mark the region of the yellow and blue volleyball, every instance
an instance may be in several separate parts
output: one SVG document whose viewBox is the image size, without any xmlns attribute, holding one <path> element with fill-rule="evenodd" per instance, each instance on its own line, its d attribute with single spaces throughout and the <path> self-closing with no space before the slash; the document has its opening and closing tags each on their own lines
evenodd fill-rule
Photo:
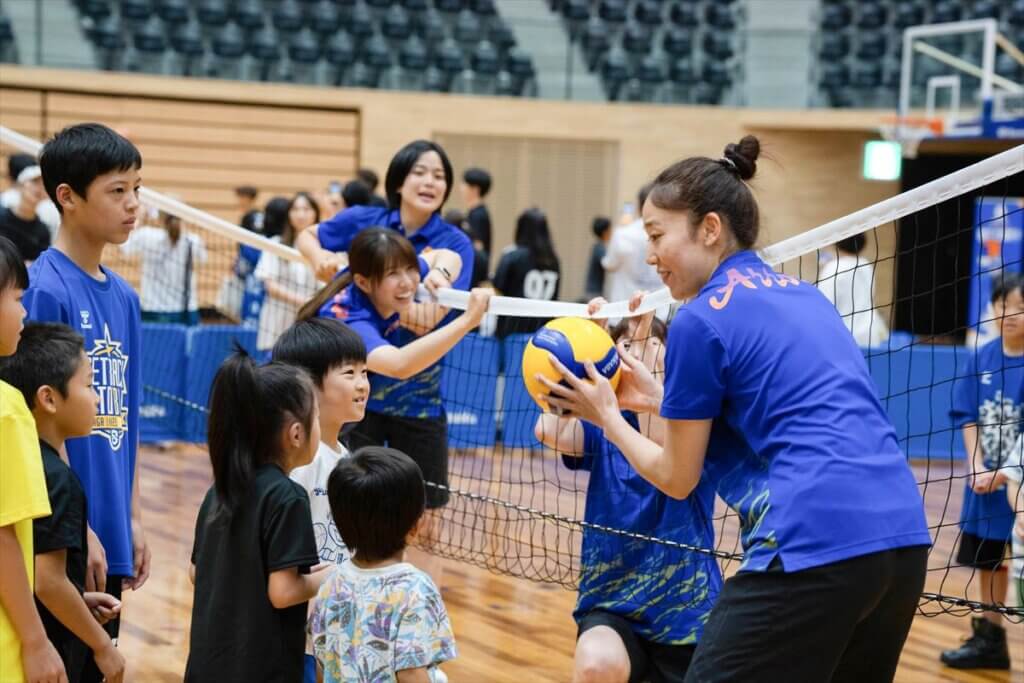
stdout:
<svg viewBox="0 0 1024 683">
<path fill-rule="evenodd" d="M 588 378 L 584 364 L 588 360 L 593 362 L 598 372 L 610 381 L 612 387 L 616 389 L 620 376 L 620 360 L 614 343 L 608 333 L 593 321 L 581 318 L 559 318 L 549 322 L 535 333 L 525 348 L 522 360 L 522 374 L 527 391 L 543 410 L 548 411 L 547 398 L 548 390 L 535 376 L 540 375 L 555 383 L 563 383 L 563 378 L 550 362 L 549 354 L 553 355 L 568 369 L 580 378 Z"/>
</svg>

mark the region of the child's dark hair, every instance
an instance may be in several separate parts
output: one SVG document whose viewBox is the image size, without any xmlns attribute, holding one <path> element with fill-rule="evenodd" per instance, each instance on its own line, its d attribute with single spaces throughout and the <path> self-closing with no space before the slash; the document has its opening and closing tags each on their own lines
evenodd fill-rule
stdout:
<svg viewBox="0 0 1024 683">
<path fill-rule="evenodd" d="M 259 367 L 241 348 L 221 364 L 214 379 L 209 400 L 208 443 L 215 487 L 221 506 L 230 513 L 238 506 L 250 486 L 254 470 L 261 465 L 275 463 L 280 460 L 280 434 L 291 419 L 300 422 L 308 435 L 311 431 L 316 399 L 313 384 L 308 374 L 302 368 L 275 362 Z"/>
<path fill-rule="evenodd" d="M 84 198 L 90 185 L 98 176 L 115 171 L 124 171 L 142 168 L 141 154 L 134 144 L 110 128 L 98 123 L 84 123 L 66 127 L 44 144 L 39 159 L 45 190 L 61 214 L 64 210 L 57 198 L 57 188 L 62 184 L 67 184 L 78 195 Z"/>
<path fill-rule="evenodd" d="M 850 254 L 858 254 L 863 250 L 867 243 L 867 239 L 863 233 L 861 233 L 836 242 L 836 247 L 841 251 Z"/>
<path fill-rule="evenodd" d="M 263 235 L 269 238 L 282 235 L 286 230 L 288 223 L 288 214 L 291 202 L 288 198 L 280 196 L 275 196 L 268 201 L 264 208 Z"/>
<path fill-rule="evenodd" d="M 1018 273 L 1004 273 L 1002 276 L 994 281 L 991 299 L 992 304 L 1001 301 L 1015 291 L 1021 293 L 1024 297 L 1024 276 Z"/>
<path fill-rule="evenodd" d="M 369 205 L 372 199 L 372 191 L 365 183 L 359 180 L 352 180 L 345 184 L 341 192 L 342 199 L 346 207 Z"/>
<path fill-rule="evenodd" d="M 80 366 L 84 347 L 84 338 L 66 324 L 47 322 L 29 322 L 24 326 L 16 353 L 10 356 L 0 358 L 0 378 L 21 392 L 29 408 L 33 408 L 36 394 L 41 386 L 50 386 L 57 390 L 63 397 L 67 396 L 68 383 Z"/>
<path fill-rule="evenodd" d="M 492 180 L 491 175 L 485 170 L 477 167 L 473 167 L 466 170 L 463 175 L 463 181 L 468 185 L 477 188 L 481 198 L 485 197 L 488 193 L 492 184 Z"/>
<path fill-rule="evenodd" d="M 27 268 L 19 250 L 12 241 L 0 235 L 0 291 L 13 287 L 23 290 L 29 289 L 29 278 Z"/>
<path fill-rule="evenodd" d="M 663 170 L 655 179 L 648 199 L 656 207 L 667 210 L 689 212 L 692 226 L 696 227 L 708 213 L 715 212 L 720 216 L 734 237 L 740 249 L 749 249 L 757 242 L 759 227 L 759 213 L 757 203 L 746 181 L 752 178 L 756 171 L 756 161 L 760 152 L 760 143 L 756 137 L 747 134 L 739 143 L 726 145 L 723 157 L 717 160 L 704 157 L 692 157 L 676 163 Z"/>
<path fill-rule="evenodd" d="M 378 562 L 395 556 L 405 548 L 407 535 L 411 532 L 425 510 L 425 484 L 419 467 L 410 457 L 398 450 L 376 446 L 359 448 L 350 458 L 343 458 L 329 475 L 327 489 L 332 516 L 346 546 L 354 550 L 357 560 L 368 562 Z"/>
<path fill-rule="evenodd" d="M 337 276 L 301 307 L 297 315 L 297 320 L 301 320 L 316 317 L 321 307 L 351 283 L 355 275 L 365 276 L 372 283 L 380 282 L 390 270 L 405 268 L 416 268 L 419 273 L 419 262 L 414 247 L 406 238 L 393 229 L 381 227 L 371 227 L 361 231 L 353 238 L 348 251 L 349 264 L 348 269 Z"/>
<path fill-rule="evenodd" d="M 604 216 L 596 216 L 592 222 L 592 231 L 594 236 L 598 238 L 603 238 L 604 234 L 611 228 L 611 223 L 610 219 Z"/>
<path fill-rule="evenodd" d="M 534 265 L 539 268 L 555 269 L 559 268 L 559 261 L 552 242 L 546 215 L 538 207 L 525 210 L 518 218 L 515 233 L 515 244 L 519 247 L 526 248 Z"/>
<path fill-rule="evenodd" d="M 356 170 L 356 178 L 367 186 L 371 192 L 376 189 L 379 183 L 379 177 L 377 173 L 371 169 L 366 167 Z"/>
<path fill-rule="evenodd" d="M 609 334 L 616 343 L 629 331 L 630 318 L 623 318 L 609 329 Z M 664 321 L 657 317 L 652 320 L 650 331 L 650 335 L 658 339 L 664 344 L 667 337 L 667 327 Z"/>
<path fill-rule="evenodd" d="M 367 355 L 365 344 L 360 336 L 345 324 L 335 319 L 314 317 L 297 321 L 284 331 L 274 345 L 272 352 L 273 361 L 301 367 L 308 372 L 317 386 L 322 388 L 324 378 L 331 369 L 346 363 L 365 363 Z"/>
<path fill-rule="evenodd" d="M 244 197 L 253 201 L 258 195 L 258 190 L 255 186 L 249 185 L 243 185 L 236 187 L 234 191 L 236 196 L 240 197 Z"/>
<path fill-rule="evenodd" d="M 452 189 L 453 179 L 453 172 L 451 163 L 443 148 L 436 143 L 426 140 L 417 140 L 407 144 L 396 153 L 389 164 L 385 179 L 385 192 L 389 206 L 392 210 L 400 208 L 401 200 L 398 191 L 422 155 L 432 151 L 438 154 L 441 160 L 446 182 L 444 195 L 441 206 L 446 202 Z"/>
</svg>

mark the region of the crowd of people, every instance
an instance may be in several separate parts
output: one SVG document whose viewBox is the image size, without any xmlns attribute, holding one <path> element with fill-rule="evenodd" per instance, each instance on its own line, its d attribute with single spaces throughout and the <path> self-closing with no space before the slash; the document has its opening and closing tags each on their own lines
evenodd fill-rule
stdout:
<svg viewBox="0 0 1024 683">
<path fill-rule="evenodd" d="M 609 220 L 593 224 L 605 278 L 643 262 L 683 305 L 667 328 L 653 312 L 623 319 L 613 330 L 624 369 L 617 391 L 587 363 L 588 382 L 551 359 L 565 381 L 546 383 L 554 413 L 539 416 L 535 435 L 561 455 L 565 467 L 590 471 L 582 549 L 574 681 L 892 680 L 923 586 L 931 540 L 918 488 L 849 326 L 817 288 L 771 268 L 754 251 L 759 229 L 758 206 L 746 182 L 755 175 L 760 143 L 749 135 L 718 158 L 690 157 L 663 170 L 638 198 L 636 220 L 612 229 Z M 234 272 L 264 283 L 260 321 L 275 330 L 257 344 L 265 359 L 237 350 L 215 374 L 208 409 L 208 445 L 213 481 L 197 513 L 188 575 L 195 588 L 185 681 L 446 681 L 441 665 L 458 654 L 440 588 L 444 580 L 435 557 L 406 546 L 429 548 L 438 538 L 435 510 L 449 504 L 447 425 L 440 389 L 440 360 L 483 321 L 494 288 L 472 286 L 493 243 L 485 204 L 491 178 L 477 168 L 462 177 L 470 213 L 463 227 L 443 220 L 441 211 L 455 184 L 452 165 L 438 144 L 418 139 L 398 150 L 387 169 L 381 203 L 367 173 L 338 190 L 329 216 L 318 199 L 303 192 L 257 217 L 253 188 L 238 188 L 244 223 L 300 250 L 310 267 L 240 250 Z M 202 243 L 166 219 L 158 232 L 138 231 L 141 154 L 130 141 L 100 124 L 78 124 L 60 131 L 42 148 L 38 176 L 62 218 L 53 245 L 30 260 L 13 241 L 0 237 L 0 414 L 4 437 L 0 507 L 0 681 L 121 681 L 126 663 L 116 647 L 123 590 L 141 590 L 152 566 L 138 486 L 141 321 L 176 312 L 132 286 L 100 262 L 108 244 L 145 256 L 152 249 L 180 250 L 182 311 L 192 309 L 190 265 L 203 259 Z M 1022 353 L 1024 302 L 1020 280 L 1001 287 L 1002 337 L 980 351 L 954 411 L 972 458 L 959 558 L 1000 588 L 980 597 L 998 602 L 1006 588 L 996 580 L 1020 508 L 1021 437 L 1006 431 L 1005 404 L 1020 401 L 1023 375 L 1006 370 Z M 557 298 L 562 274 L 545 214 L 529 208 L 517 220 L 515 244 L 502 254 L 490 282 L 502 293 L 541 299 Z M 739 514 L 744 558 L 739 573 L 724 582 L 714 556 L 713 503 L 716 494 Z M 997 618 L 976 622 L 974 640 L 942 658 L 949 666 L 1010 666 Z M 451 311 L 414 297 L 419 285 L 470 290 L 465 312 Z M 510 319 L 500 335 L 536 324 Z M 639 542 L 636 535 L 666 538 L 671 544 Z M 998 439 L 989 431 L 996 403 Z M 21 171 L 21 192 L 35 178 Z M 642 295 L 628 292 L 634 310 Z"/>
</svg>

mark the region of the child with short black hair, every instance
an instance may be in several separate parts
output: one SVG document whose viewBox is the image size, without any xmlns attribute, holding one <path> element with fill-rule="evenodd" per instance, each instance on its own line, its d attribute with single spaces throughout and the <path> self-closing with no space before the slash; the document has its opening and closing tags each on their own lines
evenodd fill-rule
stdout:
<svg viewBox="0 0 1024 683">
<path fill-rule="evenodd" d="M 449 617 L 437 588 L 427 574 L 402 560 L 408 540 L 414 536 L 425 509 L 424 479 L 417 464 L 405 454 L 392 448 L 369 446 L 340 461 L 328 479 L 328 495 L 334 519 L 344 541 L 354 554 L 320 587 L 308 628 L 326 683 L 379 680 L 396 680 L 400 683 L 448 681 L 438 665 L 457 656 Z"/>
<path fill-rule="evenodd" d="M 65 127 L 44 145 L 40 157 L 44 186 L 63 217 L 55 243 L 38 257 L 30 269 L 32 284 L 24 296 L 29 319 L 64 323 L 83 336 L 86 352 L 93 366 L 95 386 L 101 398 L 91 435 L 66 441 L 67 460 L 83 485 L 89 505 L 89 544 L 85 590 L 106 592 L 120 600 L 123 589 L 140 590 L 150 572 L 150 552 L 142 526 L 137 464 L 141 395 L 141 318 L 139 297 L 125 280 L 100 264 L 105 246 L 124 244 L 135 227 L 139 206 L 141 154 L 129 140 L 102 124 L 86 123 Z M 104 625 L 111 637 L 118 638 L 119 616 Z M 89 665 L 85 680 L 100 681 L 101 673 Z"/>
<path fill-rule="evenodd" d="M 214 378 L 209 401 L 208 444 L 214 482 L 204 498 L 197 518 L 190 573 L 195 586 L 186 681 L 302 681 L 304 672 L 304 628 L 308 601 L 315 595 L 326 574 L 319 566 L 308 497 L 302 487 L 288 478 L 289 471 L 311 462 L 320 440 L 316 392 L 308 375 L 301 368 L 274 362 L 260 367 L 241 350 L 224 361 Z"/>
<path fill-rule="evenodd" d="M 21 392 L 6 382 L 0 379 L 0 433 L 4 442 L 0 454 L 0 590 L 0 681 L 46 681 L 63 679 L 65 672 L 60 656 L 49 640 L 33 600 L 34 581 L 33 520 L 51 514 L 35 425 Z M 9 356 L 15 353 L 19 345 L 25 314 L 21 301 L 23 292 L 29 285 L 29 276 L 17 247 L 7 238 L 0 236 L 0 356 Z"/>
<path fill-rule="evenodd" d="M 31 323 L 25 327 L 17 354 L 0 360 L 0 378 L 21 392 L 35 420 L 52 514 L 33 522 L 37 605 L 48 637 L 60 654 L 70 683 L 81 681 L 90 649 L 99 670 L 108 682 L 121 681 L 126 662 L 102 625 L 120 612 L 120 601 L 106 593 L 85 591 L 87 540 L 87 509 L 85 492 L 78 478 L 58 454 L 67 438 L 86 435 L 92 430 L 99 398 L 92 386 L 92 365 L 84 351 L 83 339 L 68 326 L 57 323 Z"/>
</svg>

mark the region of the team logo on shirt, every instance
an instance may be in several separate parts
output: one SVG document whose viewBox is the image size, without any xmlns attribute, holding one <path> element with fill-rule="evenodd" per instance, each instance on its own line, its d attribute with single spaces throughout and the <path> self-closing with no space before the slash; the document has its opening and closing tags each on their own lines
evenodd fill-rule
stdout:
<svg viewBox="0 0 1024 683">
<path fill-rule="evenodd" d="M 746 267 L 746 275 L 736 268 L 730 268 L 726 273 L 728 280 L 725 286 L 716 290 L 720 297 L 712 296 L 709 300 L 710 306 L 716 310 L 724 309 L 730 301 L 737 286 L 741 286 L 747 289 L 754 290 L 761 288 L 770 288 L 776 285 L 783 288 L 791 285 L 796 286 L 802 282 L 794 276 L 776 272 L 766 268 L 756 268 Z"/>
<path fill-rule="evenodd" d="M 119 451 L 127 431 L 128 417 L 127 397 L 128 389 L 127 369 L 129 358 L 122 351 L 122 342 L 111 339 L 109 328 L 105 323 L 103 338 L 97 338 L 88 354 L 92 364 L 94 388 L 99 396 L 98 408 L 92 433 L 105 437 L 113 450 Z"/>
<path fill-rule="evenodd" d="M 979 405 L 978 426 L 980 443 L 985 466 L 992 469 L 1002 466 L 1015 447 L 1020 431 L 1020 423 L 1022 416 L 1021 405 L 1017 404 L 1000 390 L 990 399 L 986 399 Z"/>
<path fill-rule="evenodd" d="M 82 309 L 84 310 L 80 310 L 81 326 L 80 324 L 81 329 L 93 329 L 89 319 L 90 317 L 90 311 Z"/>
</svg>

